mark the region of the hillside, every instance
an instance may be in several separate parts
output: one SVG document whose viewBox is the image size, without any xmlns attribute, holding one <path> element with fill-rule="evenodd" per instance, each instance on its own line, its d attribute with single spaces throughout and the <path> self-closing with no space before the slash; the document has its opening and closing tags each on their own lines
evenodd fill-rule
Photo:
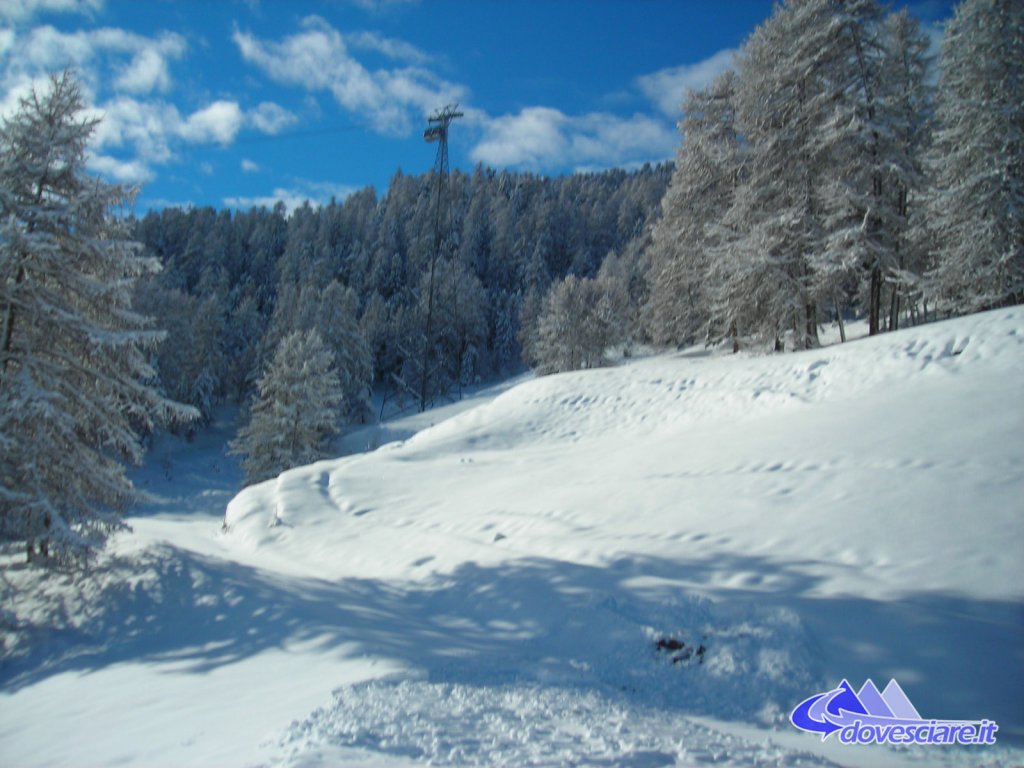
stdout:
<svg viewBox="0 0 1024 768">
<path fill-rule="evenodd" d="M 125 763 L 129 764 L 584 765 L 1017 764 L 1024 760 L 1024 628 L 1020 620 L 1024 590 L 1024 310 L 997 311 L 798 354 L 769 356 L 663 355 L 612 368 L 528 380 L 407 438 L 366 453 L 299 468 L 239 493 L 224 510 L 225 480 L 179 479 L 195 495 L 152 505 L 132 521 L 136 534 L 118 538 L 93 591 L 51 587 L 77 619 L 35 630 L 43 642 L 2 669 L 0 749 L 13 765 Z M 796 731 L 787 720 L 796 703 L 843 680 L 898 681 L 925 718 L 992 719 L 1000 724 L 996 747 L 893 749 L 844 746 Z M 55 744 L 46 736 L 46 719 L 72 724 L 74 746 Z M 43 607 L 14 606 L 23 630 Z M 170 492 L 154 470 L 149 491 Z M 11 569 L 13 584 L 35 577 Z"/>
</svg>

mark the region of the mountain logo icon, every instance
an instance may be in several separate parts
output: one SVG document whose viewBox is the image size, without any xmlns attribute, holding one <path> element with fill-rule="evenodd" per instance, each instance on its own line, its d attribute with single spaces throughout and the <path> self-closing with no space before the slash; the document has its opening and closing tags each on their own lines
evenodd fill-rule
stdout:
<svg viewBox="0 0 1024 768">
<path fill-rule="evenodd" d="M 904 691 L 893 678 L 881 692 L 869 678 L 856 693 L 845 678 L 837 688 L 811 696 L 796 706 L 790 716 L 791 723 L 800 730 L 820 734 L 823 741 L 838 730 L 838 740 L 845 744 L 889 743 L 894 744 L 969 744 L 985 745 L 995 743 L 996 722 L 988 721 L 923 719 Z"/>
</svg>

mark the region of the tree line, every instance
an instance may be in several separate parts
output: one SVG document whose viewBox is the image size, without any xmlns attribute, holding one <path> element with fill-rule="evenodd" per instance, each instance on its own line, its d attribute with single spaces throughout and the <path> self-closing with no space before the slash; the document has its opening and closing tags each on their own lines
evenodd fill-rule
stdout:
<svg viewBox="0 0 1024 768">
<path fill-rule="evenodd" d="M 657 343 L 722 342 L 803 349 L 815 345 L 821 321 L 843 322 L 846 317 L 865 317 L 871 335 L 938 314 L 945 316 L 1022 302 L 1024 292 L 1024 5 L 1013 0 L 964 0 L 945 28 L 936 84 L 930 76 L 927 38 L 906 11 L 890 15 L 877 0 L 787 0 L 745 41 L 734 69 L 685 99 L 680 129 L 684 136 L 661 218 L 651 237 L 647 330 Z"/>
<path fill-rule="evenodd" d="M 168 334 L 153 358 L 159 387 L 164 396 L 197 408 L 202 424 L 219 402 L 249 403 L 254 394 L 261 413 L 274 410 L 259 399 L 281 383 L 266 378 L 285 375 L 272 361 L 288 357 L 282 345 L 325 346 L 331 362 L 324 374 L 337 380 L 329 390 L 342 423 L 360 423 L 380 415 L 371 411 L 371 393 L 376 391 L 388 407 L 423 409 L 460 395 L 462 387 L 520 370 L 524 357 L 531 363 L 543 301 L 553 283 L 570 274 L 592 279 L 646 232 L 668 184 L 672 166 L 664 165 L 553 178 L 478 168 L 470 175 L 455 170 L 446 182 L 448 204 L 439 247 L 435 237 L 437 179 L 433 172 L 415 176 L 397 173 L 379 200 L 372 187 L 316 209 L 307 204 L 289 213 L 282 205 L 236 212 L 206 208 L 170 208 L 149 213 L 135 223 L 135 237 L 163 268 L 137 282 L 138 302 Z M 246 456 L 269 452 L 273 425 L 264 430 L 248 429 L 235 446 Z M 251 481 L 274 475 L 290 463 L 258 460 L 262 470 L 249 472 Z"/>
<path fill-rule="evenodd" d="M 370 188 L 319 208 L 230 210 L 168 208 L 137 219 L 130 213 L 135 191 L 92 176 L 86 170 L 88 143 L 98 121 L 81 117 L 85 104 L 73 73 L 54 75 L 46 92 L 33 92 L 0 129 L 0 539 L 21 541 L 30 559 L 71 563 L 89 555 L 120 524 L 120 514 L 134 498 L 123 464 L 142 460 L 148 435 L 160 426 L 189 431 L 202 428 L 220 402 L 241 403 L 246 415 L 232 448 L 241 454 L 249 483 L 319 457 L 340 426 L 372 419 L 371 392 L 381 392 L 387 405 L 421 410 L 460 393 L 461 387 L 519 369 L 524 326 L 553 281 L 570 272 L 588 276 L 647 229 L 670 179 L 670 165 L 552 178 L 484 169 L 450 175 L 443 236 L 436 238 L 436 179 L 431 172 L 414 177 L 397 172 L 383 198 Z"/>
<path fill-rule="evenodd" d="M 947 26 L 937 67 L 929 69 L 927 38 L 907 13 L 890 14 L 875 0 L 787 0 L 745 41 L 734 69 L 685 97 L 676 164 L 552 178 L 480 168 L 450 177 L 443 233 L 438 240 L 435 175 L 396 173 L 382 198 L 371 188 L 318 208 L 230 210 L 169 208 L 134 219 L 131 191 L 87 174 L 86 149 L 96 121 L 82 118 L 83 101 L 73 75 L 55 76 L 47 93 L 30 95 L 0 131 L 0 539 L 24 543 L 30 559 L 75 562 L 121 525 L 119 513 L 133 498 L 123 463 L 142 459 L 147 434 L 158 427 L 199 429 L 220 402 L 244 404 L 246 417 L 233 444 L 251 482 L 319 457 L 340 425 L 372 419 L 371 391 L 396 406 L 424 409 L 472 383 L 529 365 L 541 374 L 603 365 L 610 346 L 635 341 L 680 345 L 697 342 L 776 349 L 814 347 L 820 324 L 863 316 L 872 335 L 912 322 L 1022 302 L 1024 292 L 1024 6 L 1012 0 L 964 0 Z"/>
</svg>

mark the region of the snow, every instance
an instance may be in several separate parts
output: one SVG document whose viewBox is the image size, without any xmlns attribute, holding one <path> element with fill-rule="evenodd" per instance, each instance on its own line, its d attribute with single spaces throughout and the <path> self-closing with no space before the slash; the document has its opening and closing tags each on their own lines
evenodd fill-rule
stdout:
<svg viewBox="0 0 1024 768">
<path fill-rule="evenodd" d="M 3 573 L 5 653 L 0 673 L 0 754 L 4 765 L 697 765 L 1012 765 L 1024 762 L 1024 564 L 1024 309 L 997 311 L 802 353 L 770 356 L 673 353 L 599 370 L 517 381 L 456 406 L 347 435 L 347 449 L 378 449 L 295 469 L 233 496 L 241 473 L 223 449 L 233 427 L 230 413 L 190 444 L 163 437 L 136 478 L 151 495 L 88 578 L 72 580 L 8 564 Z M 796 703 L 843 680 L 897 680 L 924 718 L 994 719 L 1000 726 L 996 747 L 900 749 L 845 746 L 794 730 L 786 718 Z"/>
</svg>

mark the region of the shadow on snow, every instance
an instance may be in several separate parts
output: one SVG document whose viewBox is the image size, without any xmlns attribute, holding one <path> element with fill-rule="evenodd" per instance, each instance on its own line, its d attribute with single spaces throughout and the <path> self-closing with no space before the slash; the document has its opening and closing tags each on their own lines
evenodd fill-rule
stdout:
<svg viewBox="0 0 1024 768">
<path fill-rule="evenodd" d="M 90 597 L 83 580 L 77 588 L 88 618 L 73 628 L 60 617 L 80 613 L 73 605 L 56 605 L 44 628 L 21 627 L 32 636 L 28 651 L 0 664 L 0 686 L 10 693 L 63 671 L 93 672 L 117 663 L 173 663 L 177 672 L 199 674 L 258 655 L 265 650 L 309 643 L 320 652 L 391 659 L 424 679 L 477 685 L 524 681 L 605 686 L 640 695 L 654 705 L 726 718 L 748 718 L 772 702 L 784 716 L 802 699 L 846 677 L 857 687 L 868 676 L 881 685 L 896 677 L 925 718 L 996 719 L 1001 740 L 1019 741 L 1024 731 L 1024 607 L 1018 603 L 975 600 L 952 595 L 912 594 L 895 602 L 814 595 L 819 579 L 806 571 L 818 563 L 780 563 L 753 556 L 721 555 L 685 562 L 648 558 L 622 559 L 600 567 L 543 559 L 517 560 L 488 568 L 470 562 L 429 582 L 399 583 L 351 578 L 338 582 L 291 578 L 164 545 L 133 562 L 115 562 L 87 577 L 106 585 Z M 736 573 L 771 574 L 772 591 L 703 588 L 710 599 L 695 597 L 695 589 Z M 676 666 L 654 647 L 659 636 L 707 646 L 704 658 Z M 1007 648 L 1015 648 L 1013 659 L 1000 654 Z"/>
</svg>

